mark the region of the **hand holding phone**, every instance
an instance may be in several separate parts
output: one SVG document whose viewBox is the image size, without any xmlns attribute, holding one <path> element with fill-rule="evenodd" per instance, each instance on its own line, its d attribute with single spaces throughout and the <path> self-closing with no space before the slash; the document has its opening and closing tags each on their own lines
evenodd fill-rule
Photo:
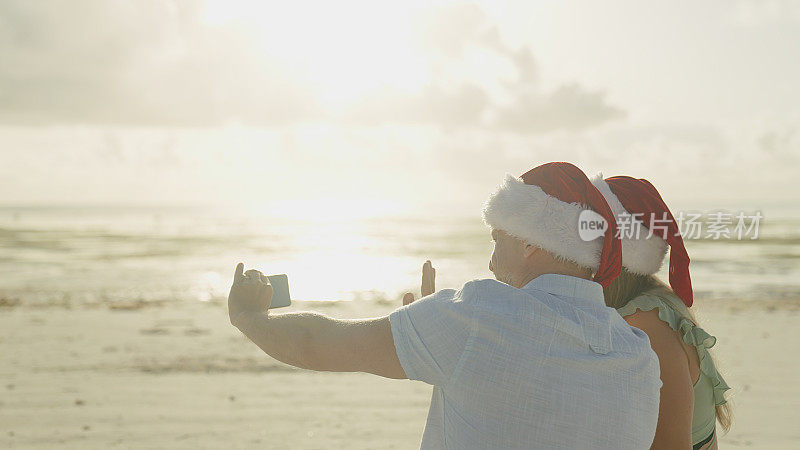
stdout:
<svg viewBox="0 0 800 450">
<path fill-rule="evenodd" d="M 288 277 L 284 274 L 267 277 L 257 270 L 253 269 L 244 272 L 244 265 L 240 262 L 236 268 L 233 282 L 228 299 L 228 308 L 231 321 L 233 323 L 246 312 L 263 312 L 267 309 L 289 306 L 290 302 L 288 286 Z"/>
<path fill-rule="evenodd" d="M 246 271 L 245 275 L 255 277 L 266 283 L 268 280 L 268 283 L 272 288 L 271 300 L 268 304 L 268 309 L 284 307 L 290 306 L 291 303 L 288 282 L 288 278 L 286 274 L 281 274 L 265 276 L 260 271 L 253 269 Z"/>
<path fill-rule="evenodd" d="M 284 307 L 290 306 L 291 302 L 289 290 L 288 279 L 287 274 L 280 274 L 276 275 L 271 275 L 267 276 L 268 279 L 273 288 L 273 295 L 269 307 L 269 309 Z"/>
<path fill-rule="evenodd" d="M 268 307 L 270 309 L 290 306 L 291 302 L 288 283 L 288 278 L 286 274 L 281 274 L 265 276 L 259 270 L 251 269 L 244 274 L 248 277 L 250 276 L 260 278 L 262 282 L 267 282 L 272 288 L 272 293 L 271 300 Z"/>
</svg>

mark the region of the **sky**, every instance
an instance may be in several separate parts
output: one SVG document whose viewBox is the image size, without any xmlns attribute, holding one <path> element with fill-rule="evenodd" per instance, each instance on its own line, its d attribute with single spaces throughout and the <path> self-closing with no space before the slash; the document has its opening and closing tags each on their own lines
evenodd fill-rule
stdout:
<svg viewBox="0 0 800 450">
<path fill-rule="evenodd" d="M 237 205 L 270 213 L 313 217 L 374 215 L 400 212 L 477 214 L 483 201 L 508 172 L 517 175 L 548 161 L 570 161 L 592 175 L 627 175 L 650 179 L 673 209 L 697 207 L 756 208 L 797 204 L 796 181 L 800 167 L 800 1 L 639 2 L 635 1 L 402 2 L 60 1 L 0 1 L 0 205 L 134 204 L 139 205 Z"/>
</svg>

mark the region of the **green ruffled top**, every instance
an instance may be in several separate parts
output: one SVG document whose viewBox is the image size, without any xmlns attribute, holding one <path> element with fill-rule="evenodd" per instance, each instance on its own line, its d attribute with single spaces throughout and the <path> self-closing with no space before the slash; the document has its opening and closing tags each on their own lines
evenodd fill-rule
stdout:
<svg viewBox="0 0 800 450">
<path fill-rule="evenodd" d="M 674 293 L 661 289 L 654 289 L 642 294 L 617 310 L 623 317 L 633 314 L 638 310 L 645 311 L 657 309 L 659 318 L 680 334 L 684 342 L 695 347 L 699 358 L 701 375 L 693 387 L 694 395 L 694 405 L 692 425 L 692 443 L 694 444 L 709 436 L 715 428 L 716 417 L 715 406 L 726 403 L 724 392 L 730 389 L 716 368 L 708 350 L 716 344 L 716 338 L 705 331 L 690 320 L 687 307 Z"/>
</svg>

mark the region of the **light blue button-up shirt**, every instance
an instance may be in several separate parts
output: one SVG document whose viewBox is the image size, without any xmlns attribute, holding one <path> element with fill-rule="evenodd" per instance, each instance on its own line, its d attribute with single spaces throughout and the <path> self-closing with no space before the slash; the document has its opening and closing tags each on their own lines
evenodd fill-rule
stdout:
<svg viewBox="0 0 800 450">
<path fill-rule="evenodd" d="M 524 448 L 607 449 L 646 449 L 653 442 L 658 416 L 660 382 L 658 361 L 645 333 L 627 324 L 615 310 L 605 306 L 602 287 L 596 282 L 564 275 L 544 274 L 519 289 L 493 279 L 471 280 L 459 290 L 445 289 L 393 311 L 389 318 L 398 357 L 409 379 L 422 381 L 434 385 L 428 418 L 421 444 L 422 449 L 501 449 Z"/>
</svg>

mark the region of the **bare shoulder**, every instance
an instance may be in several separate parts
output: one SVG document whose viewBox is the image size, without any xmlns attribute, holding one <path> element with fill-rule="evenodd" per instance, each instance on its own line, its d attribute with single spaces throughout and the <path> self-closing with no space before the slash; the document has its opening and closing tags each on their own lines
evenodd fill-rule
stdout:
<svg viewBox="0 0 800 450">
<path fill-rule="evenodd" d="M 637 310 L 635 313 L 625 316 L 624 319 L 627 323 L 648 333 L 649 336 L 649 329 L 659 334 L 670 332 L 674 332 L 670 326 L 659 318 L 658 311 L 657 309 L 652 309 L 648 311 Z"/>
<path fill-rule="evenodd" d="M 659 417 L 655 437 L 651 448 L 690 448 L 691 427 L 694 401 L 692 374 L 683 343 L 678 332 L 672 329 L 669 324 L 661 320 L 656 309 L 646 311 L 638 310 L 634 313 L 624 317 L 628 324 L 642 330 L 648 335 L 651 346 L 657 356 L 659 361 L 662 384 L 659 408 Z"/>
<path fill-rule="evenodd" d="M 671 364 L 677 364 L 683 366 L 688 366 L 687 356 L 684 349 L 678 332 L 674 330 L 665 322 L 659 318 L 657 308 L 647 311 L 638 310 L 634 313 L 624 317 L 628 324 L 640 329 L 646 333 L 650 340 L 651 346 L 658 356 L 662 364 L 668 361 Z"/>
</svg>

